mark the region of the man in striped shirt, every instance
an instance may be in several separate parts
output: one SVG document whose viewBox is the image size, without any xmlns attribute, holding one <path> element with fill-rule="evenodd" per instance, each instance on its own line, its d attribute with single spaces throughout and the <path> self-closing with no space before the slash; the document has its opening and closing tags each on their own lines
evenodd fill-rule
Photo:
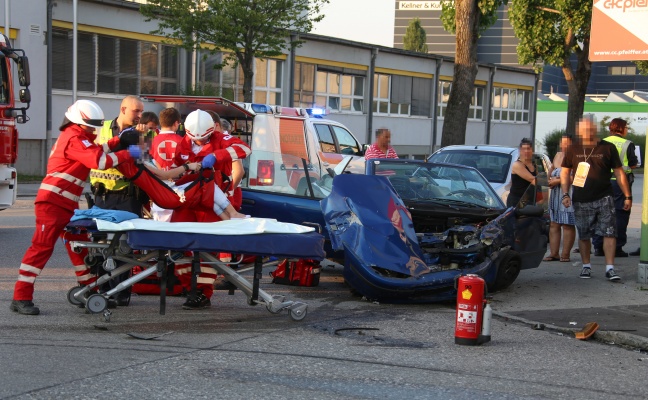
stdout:
<svg viewBox="0 0 648 400">
<path fill-rule="evenodd" d="M 391 133 L 389 129 L 383 128 L 378 128 L 375 133 L 376 139 L 375 143 L 369 146 L 365 153 L 365 160 L 373 159 L 378 158 L 399 158 L 394 148 L 390 146 Z"/>
</svg>

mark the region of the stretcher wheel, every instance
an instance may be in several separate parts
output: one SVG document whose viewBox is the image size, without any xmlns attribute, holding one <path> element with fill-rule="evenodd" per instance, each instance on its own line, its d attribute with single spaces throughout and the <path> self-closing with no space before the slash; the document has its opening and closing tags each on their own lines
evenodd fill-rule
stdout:
<svg viewBox="0 0 648 400">
<path fill-rule="evenodd" d="M 108 301 L 103 295 L 99 294 L 94 294 L 89 296 L 86 303 L 86 307 L 90 312 L 94 314 L 101 313 L 107 309 Z"/>
<path fill-rule="evenodd" d="M 290 318 L 294 321 L 300 321 L 304 319 L 306 317 L 307 313 L 307 304 L 303 304 L 288 310 Z"/>
<path fill-rule="evenodd" d="M 90 268 L 94 268 L 94 267 L 98 266 L 101 261 L 99 258 L 89 254 L 87 254 L 84 258 L 84 264 Z"/>
<path fill-rule="evenodd" d="M 247 299 L 247 304 L 250 306 L 256 306 L 258 303 L 255 301 L 251 299 L 253 298 L 249 297 Z"/>
<path fill-rule="evenodd" d="M 82 290 L 84 290 L 84 286 L 75 286 L 70 289 L 67 294 L 67 298 L 69 302 L 70 303 L 75 306 L 80 306 L 78 305 L 84 304 L 74 296 Z"/>
</svg>

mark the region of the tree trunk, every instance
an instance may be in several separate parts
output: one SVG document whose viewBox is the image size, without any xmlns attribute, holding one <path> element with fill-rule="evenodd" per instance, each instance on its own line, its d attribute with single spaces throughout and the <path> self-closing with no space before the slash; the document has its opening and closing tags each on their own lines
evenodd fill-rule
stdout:
<svg viewBox="0 0 648 400">
<path fill-rule="evenodd" d="M 466 128 L 470 105 L 474 90 L 474 81 L 478 70 L 477 63 L 477 47 L 479 20 L 479 11 L 476 0 L 455 0 L 456 13 L 455 17 L 456 25 L 456 49 L 453 81 L 444 119 L 441 145 L 445 146 L 465 143 Z"/>
<path fill-rule="evenodd" d="M 254 57 L 249 55 L 253 53 L 250 51 L 237 53 L 237 58 L 242 69 L 244 77 L 243 90 L 244 102 L 249 103 L 253 103 L 253 93 L 252 93 L 254 78 Z"/>
<path fill-rule="evenodd" d="M 578 121 L 582 118 L 584 110 L 584 105 L 587 88 L 591 73 L 591 63 L 588 58 L 589 48 L 589 37 L 583 43 L 583 49 L 575 52 L 577 58 L 577 62 L 575 71 L 572 70 L 572 65 L 568 57 L 563 62 L 562 69 L 567 82 L 569 95 L 568 100 L 568 105 L 566 127 L 566 132 L 575 136 Z"/>
</svg>

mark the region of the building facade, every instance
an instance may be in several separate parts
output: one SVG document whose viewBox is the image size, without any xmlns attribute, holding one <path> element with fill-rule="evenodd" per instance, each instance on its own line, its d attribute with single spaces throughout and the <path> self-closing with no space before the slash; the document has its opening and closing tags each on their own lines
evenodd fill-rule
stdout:
<svg viewBox="0 0 648 400">
<path fill-rule="evenodd" d="M 402 50 L 304 33 L 300 38 L 305 44 L 274 58 L 255 60 L 254 102 L 295 107 L 326 107 L 329 118 L 344 123 L 362 143 L 372 142 L 375 128 L 385 127 L 392 130 L 392 143 L 401 157 L 423 158 L 440 145 L 444 114 L 453 75 L 453 59 L 436 54 L 420 54 Z M 149 34 L 158 27 L 155 21 L 146 22 L 140 13 L 138 2 L 115 0 L 78 0 L 77 98 L 91 99 L 100 105 L 109 120 L 117 117 L 121 100 L 127 94 L 184 94 L 219 95 L 234 101 L 242 101 L 243 76 L 239 68 L 212 69 L 225 55 L 221 53 L 194 55 L 168 44 L 164 37 Z M 30 59 L 32 102 L 27 123 L 20 126 L 18 169 L 23 174 L 39 174 L 45 171 L 47 126 L 51 126 L 51 137 L 55 140 L 65 111 L 74 99 L 72 76 L 73 0 L 58 0 L 52 10 L 52 43 L 47 44 L 48 2 L 38 2 L 39 8 L 12 7 L 10 16 L 11 26 L 15 32 L 14 46 L 25 50 Z M 488 143 L 510 145 L 525 137 L 534 137 L 537 81 L 536 75 L 528 69 L 492 64 L 480 64 L 466 134 L 467 144 Z M 51 99 L 47 100 L 48 46 L 51 45 Z M 47 112 L 47 101 L 51 104 L 51 117 Z"/>
<path fill-rule="evenodd" d="M 442 0 L 422 1 L 403 1 L 395 0 L 394 47 L 403 49 L 403 39 L 407 26 L 412 19 L 419 18 L 422 26 L 426 31 L 429 52 L 454 58 L 455 46 L 455 35 L 444 30 L 440 17 Z M 508 5 L 499 8 L 497 20 L 494 25 L 485 31 L 478 40 L 478 56 L 479 62 L 497 64 L 523 68 L 531 68 L 531 66 L 518 64 L 517 49 L 518 42 L 508 17 Z M 597 62 L 592 64 L 592 70 L 587 94 L 606 94 L 613 91 L 624 92 L 635 90 L 642 91 L 648 91 L 648 77 L 638 73 L 635 64 L 631 62 Z M 567 84 L 560 67 L 545 66 L 543 72 L 540 76 L 539 88 L 542 93 L 568 93 Z"/>
</svg>

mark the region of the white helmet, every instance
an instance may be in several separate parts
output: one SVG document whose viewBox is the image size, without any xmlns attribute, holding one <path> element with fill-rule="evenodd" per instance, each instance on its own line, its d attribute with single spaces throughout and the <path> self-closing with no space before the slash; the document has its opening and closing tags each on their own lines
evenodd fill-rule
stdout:
<svg viewBox="0 0 648 400">
<path fill-rule="evenodd" d="M 204 140 L 210 137 L 214 131 L 214 123 L 212 117 L 207 112 L 200 110 L 196 110 L 187 115 L 185 120 L 184 127 L 187 135 L 193 140 Z"/>
<path fill-rule="evenodd" d="M 104 121 L 104 114 L 102 110 L 95 102 L 88 100 L 78 100 L 68 108 L 65 114 L 66 118 L 73 123 L 98 128 L 102 128 Z"/>
</svg>

